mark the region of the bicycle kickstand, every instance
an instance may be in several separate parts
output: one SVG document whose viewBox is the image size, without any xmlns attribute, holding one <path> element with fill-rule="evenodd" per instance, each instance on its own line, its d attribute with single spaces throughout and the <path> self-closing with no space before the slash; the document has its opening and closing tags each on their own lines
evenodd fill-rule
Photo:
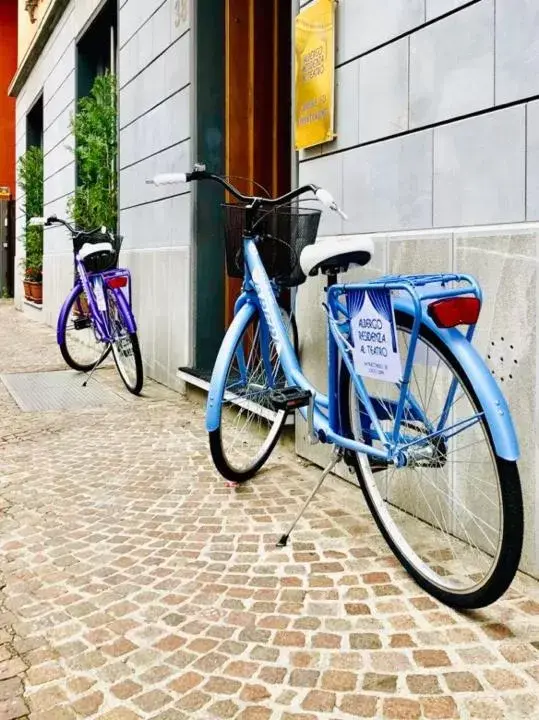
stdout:
<svg viewBox="0 0 539 720">
<path fill-rule="evenodd" d="M 88 375 L 82 384 L 82 387 L 86 387 L 88 383 L 104 358 L 110 346 L 111 345 L 106 345 L 106 347 Z"/>
<path fill-rule="evenodd" d="M 342 458 L 343 456 L 343 452 L 341 448 L 335 448 L 334 446 L 332 457 L 329 463 L 324 469 L 318 482 L 313 490 L 305 502 L 299 513 L 290 526 L 286 533 L 283 534 L 275 546 L 279 547 L 286 547 L 289 538 L 292 532 L 299 521 L 318 492 L 327 477 Z"/>
</svg>

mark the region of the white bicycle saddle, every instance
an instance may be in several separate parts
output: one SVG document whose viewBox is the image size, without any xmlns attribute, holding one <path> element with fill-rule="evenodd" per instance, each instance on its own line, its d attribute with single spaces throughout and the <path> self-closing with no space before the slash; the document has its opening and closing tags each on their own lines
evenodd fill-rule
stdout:
<svg viewBox="0 0 539 720">
<path fill-rule="evenodd" d="M 104 252 L 113 253 L 114 251 L 112 244 L 108 242 L 103 242 L 94 244 L 86 243 L 80 248 L 79 255 L 82 260 L 95 253 L 100 253 Z"/>
<path fill-rule="evenodd" d="M 307 276 L 313 276 L 321 272 L 335 274 L 346 271 L 351 266 L 363 266 L 369 263 L 374 251 L 374 245 L 371 237 L 361 236 L 342 237 L 320 240 L 314 244 L 306 246 L 302 251 L 300 257 L 300 263 L 303 273 Z"/>
</svg>

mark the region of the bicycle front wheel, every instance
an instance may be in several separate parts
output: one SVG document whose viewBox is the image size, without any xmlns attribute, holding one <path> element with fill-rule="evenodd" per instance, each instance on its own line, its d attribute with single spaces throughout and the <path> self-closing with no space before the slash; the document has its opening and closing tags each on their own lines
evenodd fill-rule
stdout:
<svg viewBox="0 0 539 720">
<path fill-rule="evenodd" d="M 517 465 L 497 456 L 485 413 L 465 371 L 447 346 L 426 327 L 421 328 L 409 390 L 413 401 L 407 405 L 399 434 L 399 446 L 408 445 L 406 463 L 402 468 L 383 463 L 363 454 L 353 454 L 352 461 L 369 508 L 382 534 L 396 556 L 421 587 L 447 605 L 464 609 L 479 608 L 494 602 L 507 590 L 518 568 L 523 540 L 523 514 L 521 490 Z M 340 398 L 342 427 L 351 437 L 378 448 L 383 448 L 343 363 Z M 394 437 L 396 405 L 401 388 L 385 382 L 364 380 L 387 440 Z M 407 357 L 413 319 L 407 314 L 397 311 L 396 318 L 401 358 Z M 441 435 L 430 437 L 438 425 L 453 380 L 457 387 Z"/>
<path fill-rule="evenodd" d="M 106 346 L 97 337 L 92 322 L 85 292 L 81 289 L 80 293 L 73 297 L 65 314 L 64 326 L 60 333 L 62 339 L 60 343 L 60 350 L 63 357 L 68 366 L 80 372 L 90 372 L 99 360 Z M 101 360 L 102 363 L 111 351 L 108 347 Z"/>
<path fill-rule="evenodd" d="M 133 394 L 138 395 L 143 387 L 143 369 L 141 353 L 137 334 L 130 332 L 125 315 L 126 311 L 116 293 L 122 292 L 107 290 L 110 331 L 112 340 L 111 344 L 114 360 L 119 373 L 127 389 Z"/>
<path fill-rule="evenodd" d="M 286 417 L 285 411 L 274 411 L 270 399 L 271 391 L 286 386 L 286 381 L 275 345 L 270 336 L 263 318 L 256 312 L 246 322 L 235 345 L 226 361 L 226 379 L 221 397 L 214 400 L 220 405 L 220 420 L 218 428 L 209 434 L 210 448 L 214 464 L 222 476 L 231 481 L 241 483 L 253 477 L 263 466 L 271 454 L 280 436 Z M 291 340 L 296 349 L 296 331 L 293 318 L 285 310 L 281 309 L 282 318 Z"/>
</svg>

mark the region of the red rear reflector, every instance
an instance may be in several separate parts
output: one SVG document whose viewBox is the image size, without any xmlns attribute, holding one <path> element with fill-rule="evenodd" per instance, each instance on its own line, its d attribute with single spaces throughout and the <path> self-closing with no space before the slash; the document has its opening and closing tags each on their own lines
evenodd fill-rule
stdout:
<svg viewBox="0 0 539 720">
<path fill-rule="evenodd" d="M 460 325 L 472 325 L 476 323 L 480 312 L 481 304 L 478 298 L 474 297 L 456 297 L 452 298 L 443 298 L 428 305 L 427 313 L 433 320 L 438 327 L 445 328 L 451 328 Z"/>
<path fill-rule="evenodd" d="M 106 282 L 109 287 L 113 289 L 118 289 L 126 286 L 128 281 L 127 276 L 115 276 L 107 279 L 106 278 Z"/>
</svg>

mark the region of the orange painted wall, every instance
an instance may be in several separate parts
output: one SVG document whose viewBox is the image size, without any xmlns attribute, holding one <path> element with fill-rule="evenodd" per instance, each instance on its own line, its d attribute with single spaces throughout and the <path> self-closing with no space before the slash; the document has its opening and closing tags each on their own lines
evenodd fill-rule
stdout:
<svg viewBox="0 0 539 720">
<path fill-rule="evenodd" d="M 17 0 L 0 0 L 0 186 L 7 186 L 11 189 L 12 195 L 15 195 L 15 99 L 7 96 L 8 88 L 15 74 L 17 67 L 17 37 L 18 33 L 17 20 Z"/>
</svg>

